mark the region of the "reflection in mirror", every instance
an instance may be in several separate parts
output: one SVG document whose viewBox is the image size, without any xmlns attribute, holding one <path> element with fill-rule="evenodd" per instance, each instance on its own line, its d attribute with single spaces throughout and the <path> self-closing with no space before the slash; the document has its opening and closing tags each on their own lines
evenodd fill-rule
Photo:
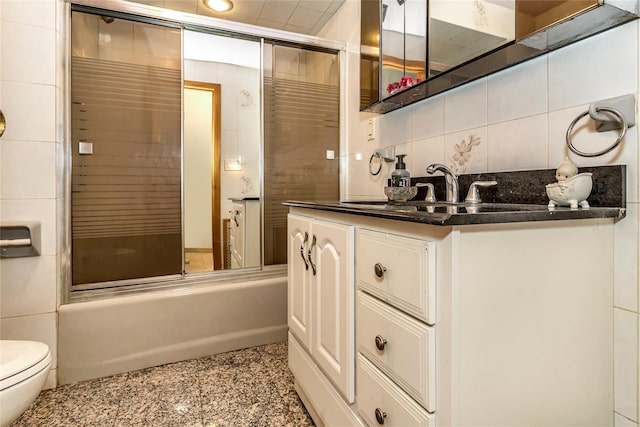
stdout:
<svg viewBox="0 0 640 427">
<path fill-rule="evenodd" d="M 598 0 L 548 0 L 544 1 L 534 0 L 518 0 L 516 10 L 517 15 L 516 36 L 519 39 L 554 24 L 571 16 L 584 11 L 587 9 L 598 6 Z"/>
<path fill-rule="evenodd" d="M 363 109 L 379 101 L 380 97 L 379 73 L 380 53 L 379 49 L 380 39 L 380 4 L 378 0 L 361 0 L 361 22 L 360 73 L 360 108 Z"/>
<path fill-rule="evenodd" d="M 492 50 L 513 41 L 515 37 L 515 0 L 460 0 L 453 2 L 446 0 L 429 0 L 429 76 L 432 77 Z"/>
<path fill-rule="evenodd" d="M 207 83 L 185 80 L 183 96 L 183 135 L 184 143 L 183 152 L 184 166 L 184 215 L 185 269 L 187 273 L 222 269 L 222 245 L 220 221 L 220 192 L 214 190 L 220 187 L 220 151 L 220 91 L 220 84 Z"/>
<path fill-rule="evenodd" d="M 188 274 L 233 268 L 258 267 L 261 261 L 260 240 L 260 208 L 259 191 L 261 132 L 260 107 L 260 42 L 186 30 L 184 34 L 184 191 L 185 269 Z"/>
<path fill-rule="evenodd" d="M 381 85 L 383 97 L 388 97 L 405 89 L 426 78 L 426 4 L 426 0 L 383 0 L 381 12 L 381 34 L 380 45 L 382 60 Z"/>
</svg>

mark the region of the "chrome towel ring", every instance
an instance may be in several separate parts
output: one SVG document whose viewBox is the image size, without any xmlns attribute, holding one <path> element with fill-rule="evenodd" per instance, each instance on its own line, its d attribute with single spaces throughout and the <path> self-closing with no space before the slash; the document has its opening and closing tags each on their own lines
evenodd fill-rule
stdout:
<svg viewBox="0 0 640 427">
<path fill-rule="evenodd" d="M 574 153 L 584 157 L 597 157 L 605 154 L 617 147 L 624 138 L 626 134 L 628 126 L 627 125 L 627 121 L 622 113 L 614 108 L 606 107 L 599 107 L 595 109 L 598 112 L 602 111 L 610 113 L 615 116 L 621 127 L 618 137 L 612 145 L 607 148 L 597 152 L 588 153 L 578 150 L 573 144 L 571 135 L 574 127 L 577 122 L 584 117 L 590 114 L 589 111 L 585 111 L 573 120 L 569 126 L 566 133 L 566 141 L 570 150 Z"/>
<path fill-rule="evenodd" d="M 369 172 L 372 176 L 376 176 L 380 173 L 382 168 L 383 160 L 382 156 L 378 153 L 377 152 L 373 154 L 372 154 L 369 161 Z M 374 158 L 378 158 L 379 162 L 377 171 L 372 170 L 372 163 Z"/>
</svg>

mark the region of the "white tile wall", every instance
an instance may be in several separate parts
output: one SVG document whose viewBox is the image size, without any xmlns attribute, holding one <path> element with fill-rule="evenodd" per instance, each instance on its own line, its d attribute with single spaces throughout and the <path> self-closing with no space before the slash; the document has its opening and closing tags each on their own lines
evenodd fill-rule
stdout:
<svg viewBox="0 0 640 427">
<path fill-rule="evenodd" d="M 634 422 L 629 419 L 618 414 L 615 414 L 614 421 L 614 427 L 638 427 L 638 424 Z"/>
<path fill-rule="evenodd" d="M 614 250 L 614 255 L 615 259 L 614 270 L 615 286 L 614 291 L 614 306 L 620 308 L 636 313 L 639 311 L 638 300 L 639 267 L 638 262 L 638 240 L 640 224 L 639 209 L 640 205 L 636 203 L 627 205 L 627 215 L 625 219 L 617 223 L 614 229 L 614 239 L 616 243 Z M 636 235 L 636 239 L 632 238 Z"/>
<path fill-rule="evenodd" d="M 46 141 L 55 142 L 56 126 L 55 104 L 56 88 L 52 85 L 47 85 L 17 82 L 3 80 L 1 84 L 2 102 L 2 107 L 7 123 L 6 131 L 2 138 L 7 140 Z M 4 71 L 2 75 L 4 80 Z"/>
<path fill-rule="evenodd" d="M 638 316 L 636 313 L 616 308 L 614 311 L 614 329 L 615 333 L 614 366 L 615 400 L 614 405 L 615 411 L 633 420 L 638 420 L 638 390 L 637 386 L 638 374 Z"/>
<path fill-rule="evenodd" d="M 488 124 L 493 124 L 547 112 L 547 57 L 543 56 L 526 62 L 518 67 L 514 67 L 487 77 Z"/>
<path fill-rule="evenodd" d="M 411 111 L 410 116 L 411 122 L 412 140 L 418 140 L 444 134 L 445 119 L 445 114 L 444 103 L 445 99 L 444 95 L 439 95 L 410 107 Z"/>
<path fill-rule="evenodd" d="M 55 70 L 56 64 L 55 57 L 56 53 L 55 46 L 55 29 L 10 22 L 3 22 L 0 39 L 1 43 L 1 56 L 0 67 L 2 67 L 2 78 L 7 81 L 39 83 L 51 85 L 55 84 Z M 27 52 L 31 54 L 23 56 L 21 60 L 16 62 L 15 57 L 20 57 L 23 52 Z"/>
<path fill-rule="evenodd" d="M 444 94 L 445 100 L 445 134 L 487 125 L 487 78 L 483 78 L 459 88 L 454 89 Z"/>
<path fill-rule="evenodd" d="M 1 18 L 3 22 L 9 22 L 25 24 L 50 28 L 55 28 L 56 2 L 52 0 L 31 0 L 27 1 L 21 0 L 2 1 Z"/>
<path fill-rule="evenodd" d="M 411 165 L 410 172 L 415 176 L 421 176 L 425 175 L 425 170 L 427 166 L 433 163 L 445 164 L 445 142 L 444 135 L 435 136 L 433 137 L 413 141 L 412 157 L 405 160 Z"/>
<path fill-rule="evenodd" d="M 549 111 L 565 108 L 638 91 L 638 48 L 637 23 L 630 24 L 621 26 L 583 41 L 548 54 L 549 96 Z"/>
<path fill-rule="evenodd" d="M 55 312 L 57 308 L 56 304 L 57 298 L 57 290 L 55 278 L 56 274 L 56 256 L 42 256 L 38 257 L 16 258 L 3 260 L 0 272 L 0 281 L 2 285 L 0 289 L 0 310 L 3 318 Z"/>
<path fill-rule="evenodd" d="M 488 126 L 488 170 L 495 172 L 502 171 L 545 169 L 549 167 L 548 160 L 548 118 L 546 114 L 540 114 L 520 119 L 512 120 Z M 516 157 L 512 153 L 517 153 Z"/>
<path fill-rule="evenodd" d="M 57 310 L 59 290 L 57 275 L 58 256 L 57 237 L 58 175 L 57 162 L 59 158 L 56 141 L 62 141 L 63 127 L 56 108 L 61 105 L 62 60 L 56 55 L 63 50 L 60 24 L 57 20 L 62 3 L 58 0 L 34 0 L 30 1 L 0 1 L 0 105 L 7 120 L 7 129 L 0 142 L 0 221 L 16 221 L 35 220 L 41 223 L 42 256 L 0 260 L 0 339 L 37 340 L 47 344 L 53 356 L 52 369 L 47 380 L 46 388 L 56 386 L 57 340 Z"/>
<path fill-rule="evenodd" d="M 55 152 L 56 144 L 48 142 L 15 141 L 3 139 L 0 145 L 0 194 L 6 199 L 56 198 L 56 181 L 50 179 L 55 173 L 56 159 Z"/>
<path fill-rule="evenodd" d="M 402 110 L 398 110 L 382 116 L 378 119 L 381 132 L 381 141 L 384 141 L 384 146 L 391 145 L 396 145 L 405 143 L 411 141 L 411 116 L 404 114 Z"/>
</svg>

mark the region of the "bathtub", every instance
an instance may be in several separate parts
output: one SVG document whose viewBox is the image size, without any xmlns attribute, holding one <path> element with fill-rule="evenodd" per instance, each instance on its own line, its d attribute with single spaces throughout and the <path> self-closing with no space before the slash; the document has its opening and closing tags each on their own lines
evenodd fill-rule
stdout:
<svg viewBox="0 0 640 427">
<path fill-rule="evenodd" d="M 59 306 L 58 385 L 67 384 L 248 347 L 287 340 L 287 277 L 283 276 L 267 279 L 161 291 L 63 305 Z"/>
</svg>

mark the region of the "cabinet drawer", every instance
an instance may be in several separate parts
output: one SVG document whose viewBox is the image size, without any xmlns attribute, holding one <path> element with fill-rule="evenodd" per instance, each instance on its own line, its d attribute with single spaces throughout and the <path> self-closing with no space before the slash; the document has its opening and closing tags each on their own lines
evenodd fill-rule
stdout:
<svg viewBox="0 0 640 427">
<path fill-rule="evenodd" d="M 382 413 L 386 415 L 383 420 L 385 427 L 411 427 L 416 426 L 435 427 L 435 415 L 426 411 L 421 407 L 359 353 L 357 363 L 357 378 L 358 412 L 365 422 L 371 427 L 380 426 L 376 418 L 376 412 Z"/>
<path fill-rule="evenodd" d="M 435 329 L 416 320 L 362 292 L 358 292 L 357 301 L 357 308 L 356 333 L 358 350 L 399 385 L 429 411 L 435 412 Z"/>
<path fill-rule="evenodd" d="M 435 243 L 371 230 L 361 229 L 357 231 L 356 250 L 356 275 L 359 288 L 364 290 L 430 324 L 434 324 L 436 319 L 435 306 Z"/>
</svg>

